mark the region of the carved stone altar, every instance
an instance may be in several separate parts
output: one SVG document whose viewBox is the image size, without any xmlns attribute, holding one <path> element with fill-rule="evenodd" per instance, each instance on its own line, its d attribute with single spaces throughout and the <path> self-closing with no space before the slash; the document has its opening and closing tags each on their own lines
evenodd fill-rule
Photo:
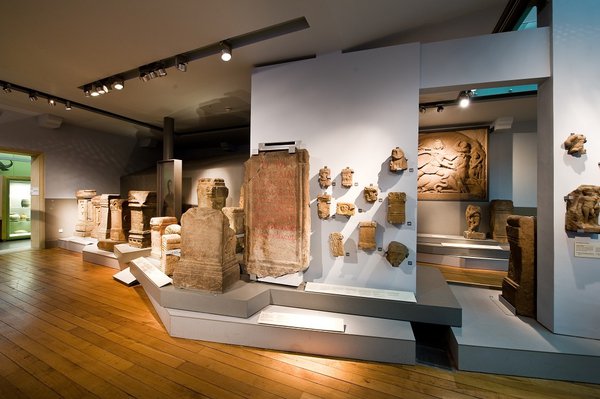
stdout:
<svg viewBox="0 0 600 399">
<path fill-rule="evenodd" d="M 353 183 L 353 175 L 354 171 L 349 167 L 345 167 L 341 172 L 341 183 L 342 187 L 348 188 L 352 187 Z"/>
<path fill-rule="evenodd" d="M 318 177 L 319 184 L 322 189 L 325 189 L 331 186 L 332 181 L 331 178 L 331 169 L 326 166 L 325 166 L 319 170 L 319 179 Z"/>
<path fill-rule="evenodd" d="M 129 194 L 128 202 L 131 213 L 131 227 L 128 238 L 130 246 L 138 248 L 146 248 L 151 246 L 151 238 L 150 219 L 156 215 L 156 192 L 152 191 L 135 191 L 131 190 Z"/>
<path fill-rule="evenodd" d="M 119 195 L 115 194 L 103 194 L 99 196 L 99 202 L 98 224 L 97 228 L 96 237 L 99 240 L 104 240 L 110 238 L 111 221 L 110 201 L 114 199 L 118 199 Z"/>
<path fill-rule="evenodd" d="M 98 248 L 106 251 L 113 252 L 115 245 L 125 243 L 127 242 L 130 228 L 130 213 L 127 200 L 118 198 L 108 198 L 108 210 L 110 217 L 108 225 L 108 237 L 100 238 L 97 244 Z"/>
<path fill-rule="evenodd" d="M 586 148 L 585 150 L 584 145 L 587 141 L 585 135 L 581 134 L 571 133 L 569 137 L 564 141 L 564 147 L 567 151 L 569 155 L 578 157 L 586 153 Z"/>
<path fill-rule="evenodd" d="M 515 307 L 516 314 L 536 318 L 536 218 L 531 216 L 523 216 L 511 215 L 507 220 L 506 230 L 510 247 L 509 269 L 507 277 L 503 278 L 502 289 L 502 295 L 509 303 Z"/>
<path fill-rule="evenodd" d="M 246 238 L 245 261 L 248 273 L 254 274 L 260 277 L 277 277 L 304 270 L 308 267 L 310 254 L 310 208 L 309 185 L 309 153 L 305 150 L 299 149 L 294 153 L 290 154 L 286 151 L 263 152 L 253 156 L 245 163 L 244 191 L 246 218 Z"/>
<path fill-rule="evenodd" d="M 349 217 L 354 215 L 355 213 L 355 205 L 351 203 L 340 202 L 336 202 L 336 214 Z"/>
<path fill-rule="evenodd" d="M 200 178 L 197 182 L 197 189 L 198 207 L 205 207 L 220 210 L 225 206 L 229 191 L 225 184 L 224 179 L 218 178 Z"/>
<path fill-rule="evenodd" d="M 222 211 L 209 208 L 191 208 L 182 215 L 181 226 L 181 257 L 175 265 L 173 275 L 173 285 L 178 288 L 189 288 L 221 293 L 238 280 L 240 273 L 239 266 L 235 254 L 235 233 L 229 226 L 229 221 Z"/>
<path fill-rule="evenodd" d="M 166 216 L 164 217 L 154 217 L 150 219 L 151 239 L 151 256 L 158 259 L 161 259 L 162 237 L 168 225 L 177 224 L 177 218 L 172 216 Z"/>
<path fill-rule="evenodd" d="M 404 152 L 400 147 L 395 147 L 392 151 L 389 166 L 390 171 L 395 172 L 406 170 L 408 166 L 407 164 L 407 160 L 405 156 Z"/>
<path fill-rule="evenodd" d="M 387 222 L 393 224 L 402 224 L 406 222 L 405 208 L 406 198 L 406 193 L 402 192 L 390 192 L 387 197 L 388 201 L 387 210 Z"/>
<path fill-rule="evenodd" d="M 376 231 L 377 223 L 373 221 L 364 221 L 359 223 L 359 237 L 358 248 L 367 251 L 371 251 L 376 249 Z"/>
<path fill-rule="evenodd" d="M 94 215 L 91 200 L 96 194 L 95 190 L 84 189 L 76 191 L 76 195 L 78 206 L 77 222 L 76 222 L 74 235 L 81 237 L 90 237 L 94 226 Z"/>
<path fill-rule="evenodd" d="M 504 243 L 508 242 L 506 231 L 506 222 L 508 217 L 514 213 L 514 208 L 512 200 L 492 200 L 490 203 L 490 230 L 493 239 L 499 242 Z"/>
<path fill-rule="evenodd" d="M 405 259 L 409 256 L 409 249 L 403 244 L 399 242 L 395 241 L 391 241 L 388 246 L 385 256 L 389 263 L 394 267 L 398 267 L 403 261 Z"/>
<path fill-rule="evenodd" d="M 180 260 L 181 238 L 181 226 L 177 224 L 174 224 L 167 226 L 161 238 L 161 255 L 160 270 L 170 276 L 173 274 L 175 265 Z"/>
<path fill-rule="evenodd" d="M 573 191 L 565 198 L 566 202 L 565 229 L 569 231 L 588 233 L 600 233 L 599 217 L 600 213 L 600 186 L 588 185 L 580 185 L 577 189 Z"/>
<path fill-rule="evenodd" d="M 471 239 L 479 239 L 481 240 L 486 238 L 485 233 L 478 231 L 481 219 L 481 207 L 475 205 L 469 204 L 466 209 L 465 214 L 467 229 L 463 234 L 464 238 Z"/>
<path fill-rule="evenodd" d="M 334 232 L 329 235 L 329 242 L 330 252 L 332 256 L 337 257 L 344 256 L 345 254 L 343 243 L 343 235 L 338 232 Z"/>
<path fill-rule="evenodd" d="M 101 199 L 101 195 L 95 195 L 91 200 L 92 217 L 93 223 L 93 227 L 91 232 L 90 237 L 98 239 L 98 231 L 100 224 L 100 220 L 101 204 L 100 206 Z"/>
<path fill-rule="evenodd" d="M 229 226 L 233 229 L 236 236 L 236 253 L 243 253 L 244 249 L 245 219 L 245 213 L 243 208 L 239 207 L 225 207 L 221 210 L 229 220 Z"/>
<path fill-rule="evenodd" d="M 365 201 L 369 203 L 373 203 L 377 201 L 378 195 L 378 187 L 371 184 L 371 185 L 364 187 L 363 193 Z"/>
</svg>

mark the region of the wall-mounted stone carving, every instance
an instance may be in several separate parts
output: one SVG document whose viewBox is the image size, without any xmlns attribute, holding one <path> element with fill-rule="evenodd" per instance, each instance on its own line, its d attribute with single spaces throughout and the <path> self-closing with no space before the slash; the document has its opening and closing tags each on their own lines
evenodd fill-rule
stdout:
<svg viewBox="0 0 600 399">
<path fill-rule="evenodd" d="M 506 230 L 506 222 L 509 216 L 514 213 L 514 208 L 512 200 L 492 200 L 490 203 L 490 229 L 493 239 L 502 243 L 507 243 L 508 241 Z"/>
<path fill-rule="evenodd" d="M 599 219 L 600 209 L 600 186 L 588 185 L 580 185 L 577 189 L 573 191 L 565 198 L 566 202 L 565 229 L 571 231 L 589 233 L 600 233 Z"/>
<path fill-rule="evenodd" d="M 487 200 L 487 129 L 473 129 L 453 132 L 423 133 L 419 134 L 417 190 L 419 200 Z"/>
<path fill-rule="evenodd" d="M 317 196 L 317 209 L 318 217 L 321 219 L 325 219 L 329 218 L 330 214 L 331 195 L 324 193 Z"/>
<path fill-rule="evenodd" d="M 197 187 L 198 207 L 202 208 L 205 207 L 220 210 L 225 206 L 229 191 L 225 184 L 224 179 L 220 178 L 200 178 L 197 182 Z"/>
<path fill-rule="evenodd" d="M 131 214 L 131 227 L 128 239 L 129 245 L 138 248 L 146 248 L 151 246 L 151 238 L 150 219 L 156 215 L 156 192 L 152 191 L 139 191 L 133 190 L 129 192 L 128 202 Z"/>
<path fill-rule="evenodd" d="M 175 266 L 179 260 L 181 255 L 181 226 L 177 224 L 174 224 L 167 226 L 161 238 L 161 255 L 160 270 L 170 276 L 173 274 Z"/>
<path fill-rule="evenodd" d="M 371 184 L 371 185 L 364 187 L 363 193 L 365 201 L 371 203 L 373 203 L 377 201 L 378 197 L 378 187 Z"/>
<path fill-rule="evenodd" d="M 325 189 L 331 186 L 332 181 L 331 176 L 331 169 L 326 166 L 325 166 L 319 170 L 319 179 L 318 177 L 319 184 L 322 189 Z"/>
<path fill-rule="evenodd" d="M 166 216 L 164 217 L 154 217 L 150 219 L 151 237 L 151 256 L 160 260 L 161 256 L 162 237 L 168 225 L 177 224 L 177 218 L 172 216 Z"/>
<path fill-rule="evenodd" d="M 329 235 L 329 242 L 330 252 L 332 256 L 337 257 L 343 256 L 345 255 L 343 243 L 343 235 L 338 232 L 334 232 Z"/>
<path fill-rule="evenodd" d="M 390 264 L 390 265 L 394 267 L 398 267 L 409 255 L 409 249 L 403 244 L 399 242 L 395 241 L 391 241 L 388 246 L 388 248 L 385 254 L 386 258 Z"/>
<path fill-rule="evenodd" d="M 359 237 L 358 248 L 367 251 L 372 251 L 376 249 L 376 231 L 377 223 L 373 221 L 365 221 L 359 223 Z"/>
<path fill-rule="evenodd" d="M 352 187 L 353 183 L 353 176 L 354 172 L 351 168 L 347 167 L 341 170 L 341 183 L 342 187 L 348 188 Z"/>
<path fill-rule="evenodd" d="M 287 151 L 262 152 L 251 157 L 245 164 L 244 187 L 244 207 L 246 214 L 246 238 L 245 261 L 248 273 L 255 274 L 259 277 L 276 277 L 304 270 L 308 267 L 310 254 L 310 208 L 309 185 L 309 155 L 307 150 L 300 149 L 290 155 Z"/>
<path fill-rule="evenodd" d="M 337 202 L 336 205 L 336 214 L 349 217 L 354 215 L 355 213 L 355 206 L 353 203 Z"/>
<path fill-rule="evenodd" d="M 585 135 L 581 134 L 571 133 L 569 137 L 564 141 L 564 147 L 568 154 L 574 156 L 578 157 L 586 153 L 586 148 L 585 150 L 584 145 L 587 141 Z"/>
<path fill-rule="evenodd" d="M 76 222 L 74 235 L 81 237 L 90 237 L 95 225 L 94 220 L 94 214 L 91 200 L 96 194 L 96 190 L 85 189 L 76 191 L 77 205 L 78 203 L 77 212 L 77 222 Z"/>
<path fill-rule="evenodd" d="M 395 172 L 406 170 L 408 166 L 407 164 L 407 160 L 405 156 L 404 152 L 400 147 L 395 147 L 392 151 L 389 166 L 390 171 Z"/>
<path fill-rule="evenodd" d="M 481 220 L 481 207 L 475 205 L 469 204 L 466 209 L 465 213 L 465 217 L 467 226 L 467 230 L 463 234 L 464 238 L 471 239 L 485 239 L 486 237 L 485 233 L 479 232 L 479 227 Z"/>
<path fill-rule="evenodd" d="M 508 302 L 514 306 L 517 314 L 536 318 L 536 217 L 511 215 L 507 220 L 506 230 L 510 247 L 509 269 L 507 277 L 503 278 L 502 289 L 502 295 Z"/>
<path fill-rule="evenodd" d="M 387 222 L 393 224 L 402 224 L 406 222 L 405 206 L 406 200 L 406 193 L 402 192 L 390 192 L 387 197 L 388 201 L 387 210 Z"/>
</svg>

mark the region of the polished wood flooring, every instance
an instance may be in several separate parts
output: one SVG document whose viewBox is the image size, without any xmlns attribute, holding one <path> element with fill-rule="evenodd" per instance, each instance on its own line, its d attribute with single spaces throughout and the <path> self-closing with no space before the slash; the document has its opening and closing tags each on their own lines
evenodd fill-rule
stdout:
<svg viewBox="0 0 600 399">
<path fill-rule="evenodd" d="M 409 366 L 319 357 L 199 341 L 172 338 L 165 331 L 142 288 L 124 286 L 111 279 L 116 270 L 83 262 L 80 254 L 57 249 L 0 254 L 0 398 L 191 398 L 200 397 L 223 398 L 538 398 L 600 398 L 600 385 L 573 383 L 465 372 L 423 365 Z"/>
</svg>

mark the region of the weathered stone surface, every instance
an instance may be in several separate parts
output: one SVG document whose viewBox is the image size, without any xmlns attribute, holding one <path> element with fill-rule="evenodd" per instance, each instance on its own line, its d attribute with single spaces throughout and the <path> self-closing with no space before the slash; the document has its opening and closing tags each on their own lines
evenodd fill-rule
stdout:
<svg viewBox="0 0 600 399">
<path fill-rule="evenodd" d="M 352 203 L 337 202 L 336 205 L 336 214 L 344 216 L 353 216 L 355 213 L 355 205 Z"/>
<path fill-rule="evenodd" d="M 343 243 L 343 235 L 338 232 L 334 232 L 329 235 L 329 242 L 330 252 L 332 256 L 337 257 L 343 256 L 345 255 Z"/>
<path fill-rule="evenodd" d="M 492 200 L 490 203 L 490 229 L 493 239 L 502 243 L 507 243 L 508 239 L 506 233 L 506 222 L 509 216 L 514 213 L 514 208 L 512 200 Z"/>
<path fill-rule="evenodd" d="M 124 199 L 114 198 L 109 200 L 110 220 L 109 238 L 100 239 L 97 245 L 99 249 L 112 252 L 115 245 L 125 243 L 128 241 L 128 236 L 130 228 L 130 212 L 128 206 L 128 201 Z"/>
<path fill-rule="evenodd" d="M 564 147 L 567 151 L 569 155 L 572 155 L 578 157 L 586 153 L 586 148 L 585 150 L 584 145 L 587 141 L 585 135 L 581 134 L 571 133 L 569 137 L 564 141 Z"/>
<path fill-rule="evenodd" d="M 95 225 L 94 220 L 94 214 L 91 200 L 96 194 L 96 190 L 84 189 L 76 191 L 76 196 L 78 205 L 77 218 L 74 235 L 82 237 L 90 237 Z"/>
<path fill-rule="evenodd" d="M 378 187 L 371 184 L 370 186 L 365 186 L 363 192 L 364 198 L 366 202 L 373 203 L 377 201 L 378 197 Z"/>
<path fill-rule="evenodd" d="M 365 221 L 359 223 L 359 237 L 358 248 L 367 251 L 371 251 L 376 249 L 376 231 L 377 223 L 373 221 Z"/>
<path fill-rule="evenodd" d="M 225 184 L 224 179 L 220 178 L 200 178 L 197 182 L 197 187 L 198 207 L 202 208 L 205 207 L 220 210 L 225 206 L 229 191 Z"/>
<path fill-rule="evenodd" d="M 326 166 L 325 166 L 319 170 L 319 179 L 318 177 L 319 184 L 322 189 L 325 189 L 331 186 L 332 181 L 331 178 L 331 170 Z"/>
<path fill-rule="evenodd" d="M 160 259 L 161 255 L 162 236 L 168 225 L 177 224 L 177 218 L 170 216 L 166 216 L 164 217 L 154 217 L 150 219 L 151 239 L 151 256 L 155 258 Z"/>
<path fill-rule="evenodd" d="M 90 237 L 98 239 L 98 231 L 100 224 L 101 216 L 100 218 L 101 208 L 101 195 L 95 195 L 91 200 L 91 209 L 92 213 L 93 227 L 91 232 Z"/>
<path fill-rule="evenodd" d="M 248 272 L 259 277 L 276 277 L 304 270 L 308 267 L 310 255 L 310 212 L 309 181 L 309 153 L 305 150 L 301 149 L 292 154 L 285 151 L 264 152 L 251 157 L 245 164 L 244 189 L 246 220 L 246 235 L 245 262 Z"/>
<path fill-rule="evenodd" d="M 168 229 L 167 228 L 161 238 L 161 255 L 160 270 L 170 276 L 173 274 L 175 266 L 180 259 L 181 251 L 181 235 L 178 233 L 167 233 Z M 169 225 L 172 226 L 180 226 L 178 225 Z M 176 230 L 180 232 L 180 229 Z"/>
<path fill-rule="evenodd" d="M 388 201 L 387 210 L 387 222 L 393 224 L 402 224 L 406 222 L 405 204 L 406 202 L 406 193 L 402 192 L 390 192 L 387 197 Z"/>
<path fill-rule="evenodd" d="M 234 231 L 236 235 L 236 253 L 243 253 L 244 249 L 245 241 L 244 237 L 245 233 L 245 213 L 243 208 L 239 207 L 225 207 L 221 210 L 229 220 L 229 225 Z"/>
<path fill-rule="evenodd" d="M 137 191 L 133 190 L 129 192 L 128 200 L 131 216 L 131 227 L 128 239 L 130 246 L 138 248 L 146 248 L 151 246 L 151 238 L 150 219 L 156 215 L 156 192 L 152 191 Z"/>
<path fill-rule="evenodd" d="M 324 193 L 317 196 L 317 209 L 318 217 L 321 219 L 328 219 L 330 215 L 330 214 L 331 195 Z"/>
<path fill-rule="evenodd" d="M 110 204 L 111 199 L 116 199 L 120 196 L 116 194 L 101 194 L 99 200 L 99 204 L 98 223 L 96 237 L 98 240 L 102 240 L 110 238 L 111 219 Z"/>
<path fill-rule="evenodd" d="M 229 220 L 221 211 L 209 208 L 191 208 L 182 215 L 181 226 L 181 257 L 175 265 L 173 273 L 173 283 L 176 288 L 198 289 L 211 292 L 222 292 L 238 280 L 240 275 L 239 266 L 235 256 L 235 233 L 229 226 Z"/>
<path fill-rule="evenodd" d="M 570 231 L 590 233 L 600 233 L 599 217 L 600 211 L 600 186 L 588 185 L 580 185 L 577 189 L 571 192 L 566 198 L 565 230 Z"/>
<path fill-rule="evenodd" d="M 398 267 L 403 261 L 405 259 L 409 256 L 409 249 L 403 244 L 399 242 L 395 241 L 391 241 L 388 246 L 388 248 L 385 254 L 386 258 L 390 264 L 394 267 Z"/>
<path fill-rule="evenodd" d="M 486 237 L 485 233 L 479 232 L 478 231 L 481 219 L 481 208 L 475 205 L 469 204 L 466 209 L 465 214 L 467 229 L 463 234 L 464 238 L 471 239 L 485 239 Z"/>
<path fill-rule="evenodd" d="M 511 215 L 507 220 L 506 230 L 510 247 L 509 269 L 507 277 L 503 278 L 502 289 L 502 296 L 510 303 L 514 306 L 517 314 L 536 318 L 536 217 Z"/>
<path fill-rule="evenodd" d="M 347 167 L 341 170 L 341 183 L 342 187 L 348 188 L 352 187 L 353 183 L 353 177 L 354 171 L 349 167 Z"/>
<path fill-rule="evenodd" d="M 406 170 L 408 166 L 407 164 L 407 160 L 405 156 L 404 152 L 400 147 L 395 147 L 392 151 L 391 155 L 391 159 L 389 165 L 390 171 L 395 172 Z"/>
</svg>

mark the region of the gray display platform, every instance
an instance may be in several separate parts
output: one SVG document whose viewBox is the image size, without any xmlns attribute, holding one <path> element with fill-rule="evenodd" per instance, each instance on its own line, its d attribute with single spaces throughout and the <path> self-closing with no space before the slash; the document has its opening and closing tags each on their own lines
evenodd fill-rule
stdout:
<svg viewBox="0 0 600 399">
<path fill-rule="evenodd" d="M 83 249 L 88 246 L 97 244 L 97 239 L 92 238 L 88 237 L 84 237 L 70 236 L 72 237 L 58 238 L 57 243 L 58 247 L 71 251 L 75 252 L 82 253 Z"/>
<path fill-rule="evenodd" d="M 469 371 L 503 374 L 596 383 L 600 383 L 600 340 L 587 339 L 554 334 L 531 318 L 514 315 L 498 298 L 501 291 L 455 285 L 451 285 L 451 289 L 463 308 L 463 327 L 452 327 L 451 348 L 459 369 Z"/>
<path fill-rule="evenodd" d="M 82 252 L 83 260 L 87 262 L 109 267 L 120 270 L 119 262 L 113 252 L 105 251 L 98 248 L 97 245 L 88 245 L 83 248 Z"/>
</svg>

